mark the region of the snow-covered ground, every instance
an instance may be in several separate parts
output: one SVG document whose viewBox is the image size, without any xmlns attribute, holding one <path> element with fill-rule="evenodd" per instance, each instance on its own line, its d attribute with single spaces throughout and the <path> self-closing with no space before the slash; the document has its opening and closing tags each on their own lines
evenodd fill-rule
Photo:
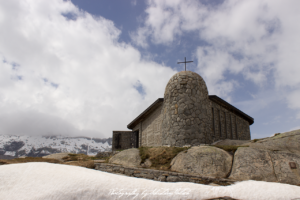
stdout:
<svg viewBox="0 0 300 200">
<path fill-rule="evenodd" d="M 107 151 L 112 147 L 107 142 L 103 143 L 101 142 L 97 142 L 96 143 L 97 139 L 84 137 L 75 137 L 53 136 L 30 136 L 22 135 L 24 136 L 4 135 L 0 135 L 0 149 L 4 149 L 5 145 L 9 145 L 13 142 L 17 142 L 21 141 L 25 144 L 18 150 L 19 152 L 24 150 L 26 154 L 30 152 L 33 148 L 36 149 L 47 147 L 52 149 L 56 149 L 61 152 L 68 152 L 77 153 L 83 150 L 84 145 L 87 150 L 89 155 L 96 155 L 100 151 Z M 15 156 L 16 152 L 15 150 L 6 150 L 5 155 Z M 46 150 L 44 150 L 40 153 L 49 154 L 53 153 Z"/>
<path fill-rule="evenodd" d="M 172 183 L 160 182 L 138 178 L 123 176 L 80 167 L 56 164 L 44 163 L 25 163 L 21 164 L 4 165 L 0 166 L 0 199 L 19 200 L 30 200 L 34 199 L 43 200 L 53 199 L 60 200 L 82 199 L 86 200 L 125 199 L 189 199 L 204 199 L 228 196 L 238 199 L 261 200 L 283 200 L 300 199 L 300 187 L 291 185 L 257 181 L 249 181 L 239 182 L 230 186 L 212 186 L 190 183 Z"/>
</svg>

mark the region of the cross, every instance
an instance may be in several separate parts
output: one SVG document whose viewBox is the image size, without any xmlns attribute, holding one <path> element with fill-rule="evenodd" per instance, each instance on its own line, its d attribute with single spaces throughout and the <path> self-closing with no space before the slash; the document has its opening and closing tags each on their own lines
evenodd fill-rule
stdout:
<svg viewBox="0 0 300 200">
<path fill-rule="evenodd" d="M 186 57 L 185 56 L 185 61 L 183 62 L 177 62 L 177 64 L 184 63 L 185 63 L 185 72 L 186 70 L 186 63 L 190 63 L 194 61 L 186 61 Z"/>
</svg>

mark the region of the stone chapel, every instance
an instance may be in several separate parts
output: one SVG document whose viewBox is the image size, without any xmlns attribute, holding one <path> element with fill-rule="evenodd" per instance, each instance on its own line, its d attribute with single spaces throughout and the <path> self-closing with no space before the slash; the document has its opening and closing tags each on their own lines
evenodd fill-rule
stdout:
<svg viewBox="0 0 300 200">
<path fill-rule="evenodd" d="M 208 90 L 205 82 L 199 74 L 191 71 L 181 71 L 172 76 L 165 89 L 164 98 L 159 98 L 131 122 L 126 127 L 132 131 L 113 131 L 112 148 L 113 151 L 121 149 L 136 148 L 143 146 L 165 146 L 165 145 L 182 147 L 187 145 L 196 146 L 202 144 L 210 144 L 216 141 L 225 139 L 242 140 L 250 140 L 250 125 L 254 124 L 254 119 L 232 105 L 215 95 L 208 95 Z"/>
</svg>

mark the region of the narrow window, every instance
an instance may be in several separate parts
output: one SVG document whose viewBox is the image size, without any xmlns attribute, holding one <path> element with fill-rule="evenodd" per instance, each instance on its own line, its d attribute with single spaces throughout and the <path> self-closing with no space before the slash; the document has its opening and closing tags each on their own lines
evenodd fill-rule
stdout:
<svg viewBox="0 0 300 200">
<path fill-rule="evenodd" d="M 233 139 L 232 128 L 232 115 L 230 113 L 230 138 Z"/>
<path fill-rule="evenodd" d="M 220 117 L 221 113 L 219 109 L 218 111 L 219 119 L 219 137 L 221 138 L 222 137 L 222 133 L 221 122 L 221 115 Z"/>
<path fill-rule="evenodd" d="M 238 139 L 238 135 L 237 124 L 237 115 L 235 118 L 235 129 L 236 135 L 236 139 Z"/>
<path fill-rule="evenodd" d="M 226 114 L 224 110 L 224 115 L 225 129 L 225 139 L 228 138 L 227 131 L 227 127 Z"/>
<path fill-rule="evenodd" d="M 213 129 L 213 138 L 215 135 L 215 128 L 214 115 L 214 108 L 212 108 L 212 115 Z"/>
</svg>

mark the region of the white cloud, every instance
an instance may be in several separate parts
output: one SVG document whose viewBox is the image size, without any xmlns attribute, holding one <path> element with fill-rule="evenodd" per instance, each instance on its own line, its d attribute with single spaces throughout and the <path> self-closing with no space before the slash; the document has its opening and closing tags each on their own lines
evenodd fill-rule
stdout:
<svg viewBox="0 0 300 200">
<path fill-rule="evenodd" d="M 43 126 L 49 127 L 60 124 L 52 130 L 53 134 L 71 130 L 75 134 L 90 134 L 94 137 L 110 137 L 112 130 L 124 129 L 126 125 L 157 98 L 163 97 L 164 87 L 169 79 L 175 72 L 170 68 L 151 62 L 153 54 L 142 60 L 139 52 L 129 44 L 119 42 L 120 30 L 115 27 L 113 22 L 100 17 L 93 16 L 76 8 L 70 1 L 54 0 L 50 2 L 45 0 L 40 1 L 28 0 L 20 1 L 13 0 L 0 2 L 0 59 L 0 119 L 6 119 L 5 123 L 0 121 L 0 134 L 20 134 L 24 132 L 34 132 L 27 125 L 44 118 Z M 149 49 L 149 42 L 165 45 L 180 42 L 180 38 L 188 33 L 197 33 L 201 41 L 207 42 L 207 46 L 198 46 L 192 54 L 198 59 L 198 67 L 196 71 L 206 80 L 210 94 L 216 94 L 230 101 L 234 91 L 244 86 L 242 82 L 229 78 L 228 74 L 248 80 L 260 87 L 259 91 L 251 91 L 252 96 L 260 96 L 255 99 L 247 101 L 247 105 L 258 112 L 270 102 L 268 94 L 279 99 L 285 98 L 288 108 L 300 110 L 299 96 L 300 86 L 299 50 L 300 37 L 300 28 L 296 23 L 300 18 L 299 8 L 300 2 L 296 0 L 286 2 L 274 0 L 255 1 L 247 0 L 229 0 L 216 6 L 207 6 L 196 0 L 150 0 L 145 11 L 147 15 L 144 23 L 137 31 L 130 34 L 132 39 L 137 45 Z M 264 93 L 267 84 L 272 84 L 273 88 Z M 140 94 L 137 88 L 143 88 L 144 93 Z M 18 123 L 9 123 L 8 118 Z M 43 129 L 36 129 L 35 135 Z M 24 116 L 26 123 L 19 116 Z"/>
<path fill-rule="evenodd" d="M 210 94 L 217 94 L 227 98 L 229 101 L 229 97 L 228 95 L 234 88 L 238 86 L 235 80 L 229 81 L 225 81 L 224 74 L 226 70 L 231 70 L 232 73 L 236 73 L 241 70 L 238 63 L 225 51 L 218 50 L 211 47 L 199 47 L 196 54 L 198 59 L 202 61 L 202 62 L 198 64 L 199 70 L 199 74 L 201 74 L 206 81 L 207 86 L 208 86 Z M 226 65 L 223 64 L 226 63 Z"/>
<path fill-rule="evenodd" d="M 134 42 L 135 44 L 144 48 L 147 48 L 148 46 L 146 39 L 147 40 L 148 33 L 147 35 L 148 29 L 144 28 L 140 28 L 135 32 L 130 32 L 130 36 L 133 41 L 134 39 Z"/>
<path fill-rule="evenodd" d="M 199 13 L 201 18 L 203 9 L 196 5 L 202 5 L 197 2 L 189 0 L 185 1 L 177 0 L 168 0 L 164 1 L 154 0 L 149 0 L 148 3 L 148 7 L 145 11 L 147 15 L 144 26 L 140 27 L 135 34 L 132 34 L 132 40 L 138 45 L 145 47 L 147 41 L 147 37 L 150 37 L 152 42 L 156 44 L 168 44 L 171 42 L 173 42 L 176 36 L 180 36 L 182 34 L 182 30 L 193 30 L 194 26 L 198 27 L 197 23 L 198 19 L 194 14 Z"/>
<path fill-rule="evenodd" d="M 288 107 L 294 110 L 300 110 L 300 105 L 299 101 L 300 97 L 300 89 L 295 89 L 287 95 Z M 296 117 L 298 118 L 296 119 L 300 119 L 300 113 L 298 113 Z"/>
<path fill-rule="evenodd" d="M 272 84 L 274 93 L 281 91 L 287 86 L 294 88 L 294 93 L 298 92 L 300 88 L 300 78 L 299 80 L 300 69 L 299 65 L 300 61 L 300 36 L 300 26 L 296 25 L 300 18 L 300 13 L 297 11 L 300 6 L 300 1 L 294 0 L 289 1 L 269 0 L 258 1 L 254 0 L 228 0 L 216 6 L 210 6 L 202 4 L 198 1 L 194 0 L 179 0 L 175 1 L 167 0 L 151 0 L 146 10 L 147 16 L 144 23 L 137 31 L 143 30 L 147 34 L 147 38 L 144 34 L 142 39 L 136 41 L 136 45 L 143 44 L 145 47 L 149 38 L 156 44 L 162 44 L 166 45 L 180 39 L 182 35 L 190 33 L 199 33 L 199 40 L 207 42 L 206 46 L 200 45 L 194 53 L 198 59 L 198 72 L 203 76 L 212 92 L 225 98 L 229 98 L 231 92 L 232 92 L 240 86 L 230 79 L 225 74 L 238 75 L 252 82 L 258 86 L 263 90 L 268 84 Z M 300 103 L 295 96 L 291 94 L 287 94 L 287 101 L 289 107 L 300 109 Z"/>
<path fill-rule="evenodd" d="M 25 0 L 21 1 L 14 0 L 0 2 L 0 55 L 1 59 L 0 66 L 0 105 L 1 111 L 0 118 L 5 119 L 0 121 L 0 134 L 46 134 L 43 128 L 53 134 L 59 134 L 67 132 L 71 134 L 85 134 L 95 137 L 110 137 L 113 129 L 126 129 L 126 125 L 157 98 L 162 97 L 164 88 L 162 87 L 175 72 L 169 68 L 150 62 L 142 60 L 139 52 L 128 44 L 118 42 L 120 31 L 114 26 L 113 22 L 100 17 L 96 17 L 80 10 L 69 1 L 58 0 L 48 1 Z M 145 92 L 145 96 L 139 93 L 134 86 L 139 81 Z M 64 16 L 68 14 L 75 16 L 75 21 Z"/>
</svg>

